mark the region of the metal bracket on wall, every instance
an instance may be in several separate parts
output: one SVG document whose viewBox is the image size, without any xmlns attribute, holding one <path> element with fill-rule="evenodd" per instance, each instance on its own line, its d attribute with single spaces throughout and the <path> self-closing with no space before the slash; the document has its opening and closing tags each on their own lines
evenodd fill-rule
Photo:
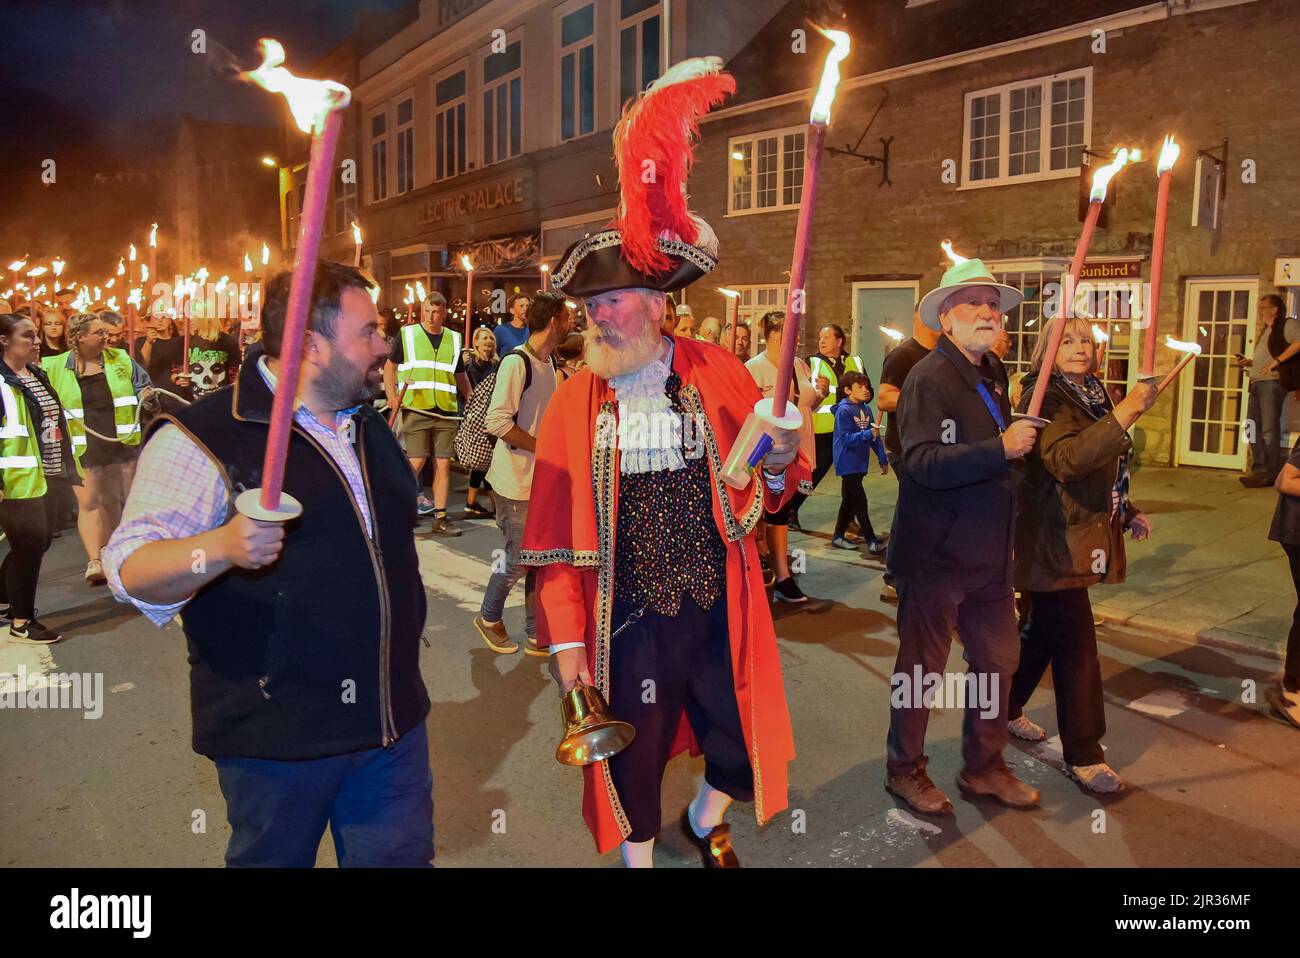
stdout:
<svg viewBox="0 0 1300 958">
<path fill-rule="evenodd" d="M 892 181 L 889 176 L 890 145 L 894 137 L 881 137 L 882 150 L 881 155 L 877 156 L 859 153 L 858 148 L 861 144 L 862 138 L 851 148 L 842 149 L 833 147 L 826 148 L 829 154 L 852 156 L 865 161 L 873 165 L 877 164 L 881 166 L 881 178 L 879 186 L 892 186 Z"/>
<path fill-rule="evenodd" d="M 852 147 L 841 148 L 827 147 L 826 151 L 830 154 L 852 156 L 874 165 L 878 164 L 882 167 L 880 186 L 892 186 L 892 181 L 889 176 L 889 168 L 890 146 L 894 137 L 881 137 L 882 150 L 881 155 L 876 156 L 860 153 L 859 149 L 883 107 L 890 97 L 886 88 L 884 95 L 858 140 Z"/>
</svg>

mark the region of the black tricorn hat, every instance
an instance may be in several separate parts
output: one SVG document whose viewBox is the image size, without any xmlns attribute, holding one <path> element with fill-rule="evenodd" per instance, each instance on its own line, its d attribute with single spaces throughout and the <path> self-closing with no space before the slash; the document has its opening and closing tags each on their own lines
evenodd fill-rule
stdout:
<svg viewBox="0 0 1300 958">
<path fill-rule="evenodd" d="M 668 293 L 682 289 L 717 267 L 718 241 L 712 227 L 688 209 L 685 185 L 693 160 L 699 117 L 735 91 L 735 79 L 723 71 L 719 57 L 701 57 L 677 63 L 626 108 L 614 132 L 614 153 L 619 172 L 620 202 L 617 217 L 605 228 L 572 244 L 561 257 L 552 275 L 554 286 L 566 294 L 585 297 L 619 289 L 642 288 Z"/>
</svg>

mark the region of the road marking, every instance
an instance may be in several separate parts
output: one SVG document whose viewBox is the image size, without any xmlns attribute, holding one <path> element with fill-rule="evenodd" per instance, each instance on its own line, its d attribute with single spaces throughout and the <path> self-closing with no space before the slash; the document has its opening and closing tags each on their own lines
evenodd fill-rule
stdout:
<svg viewBox="0 0 1300 958">
<path fill-rule="evenodd" d="M 442 543 L 419 538 L 415 541 L 421 576 L 427 589 L 453 600 L 463 611 L 478 612 L 482 603 L 483 593 L 492 571 L 490 562 L 454 550 Z M 512 591 L 505 604 L 505 608 L 515 608 L 523 605 L 522 580 Z"/>
<path fill-rule="evenodd" d="M 56 666 L 49 646 L 9 641 L 0 642 L 0 693 L 17 692 L 17 677 L 21 666 L 25 668 L 28 690 L 51 687 L 48 675 L 55 672 Z M 64 681 L 56 687 L 66 686 L 70 683 L 64 675 Z"/>
<path fill-rule="evenodd" d="M 1188 709 L 1189 703 L 1183 694 L 1175 690 L 1169 689 L 1159 689 L 1128 703 L 1128 708 L 1152 716 L 1162 718 L 1170 718 L 1178 716 Z"/>
<path fill-rule="evenodd" d="M 891 808 L 886 814 L 886 823 L 892 826 L 902 826 L 921 834 L 942 834 L 942 829 L 938 826 L 918 818 L 907 812 L 897 808 Z"/>
</svg>

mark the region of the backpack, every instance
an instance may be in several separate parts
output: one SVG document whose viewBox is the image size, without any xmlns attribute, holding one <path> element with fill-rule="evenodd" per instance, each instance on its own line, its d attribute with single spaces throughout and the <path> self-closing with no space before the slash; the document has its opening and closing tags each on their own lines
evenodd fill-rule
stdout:
<svg viewBox="0 0 1300 958">
<path fill-rule="evenodd" d="M 490 466 L 497 437 L 487 432 L 485 425 L 486 413 L 490 406 L 496 377 L 501 367 L 498 363 L 498 368 L 483 378 L 475 387 L 463 413 L 463 417 L 454 439 L 453 447 L 457 461 L 471 470 L 486 471 Z M 519 355 L 525 363 L 525 383 L 521 397 L 531 384 L 532 373 L 531 362 L 521 347 L 510 351 L 501 361 L 511 355 Z"/>
</svg>

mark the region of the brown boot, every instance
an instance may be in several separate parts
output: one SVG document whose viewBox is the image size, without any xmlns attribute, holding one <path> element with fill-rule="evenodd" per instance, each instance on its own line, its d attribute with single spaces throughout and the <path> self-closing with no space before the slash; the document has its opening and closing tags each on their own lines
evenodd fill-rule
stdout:
<svg viewBox="0 0 1300 958">
<path fill-rule="evenodd" d="M 886 790 L 901 799 L 917 812 L 930 815 L 950 816 L 954 814 L 953 807 L 949 799 L 933 782 L 923 768 L 919 768 L 909 775 L 888 776 L 885 782 Z"/>
<path fill-rule="evenodd" d="M 1005 764 L 999 764 L 989 771 L 977 776 L 964 769 L 957 775 L 957 783 L 962 792 L 968 796 L 985 796 L 994 798 L 1010 808 L 1029 809 L 1038 807 L 1040 803 L 1040 794 L 1038 790 L 1017 778 Z"/>
</svg>

